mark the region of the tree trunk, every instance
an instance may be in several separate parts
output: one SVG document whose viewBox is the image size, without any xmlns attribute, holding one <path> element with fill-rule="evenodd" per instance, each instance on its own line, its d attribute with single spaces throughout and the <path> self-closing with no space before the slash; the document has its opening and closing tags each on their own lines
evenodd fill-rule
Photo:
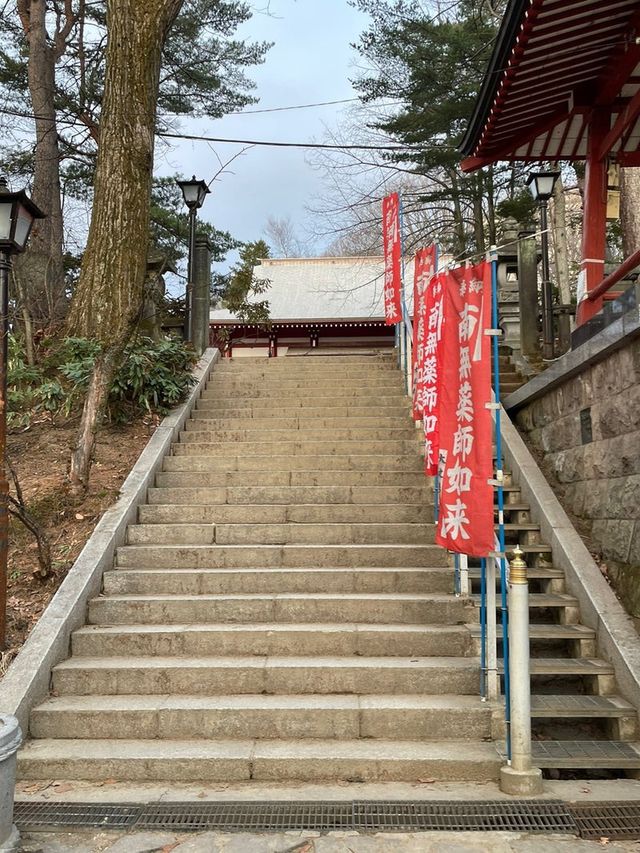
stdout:
<svg viewBox="0 0 640 853">
<path fill-rule="evenodd" d="M 628 167 L 620 169 L 620 213 L 622 233 L 623 253 L 625 259 L 640 248 L 640 169 Z"/>
<path fill-rule="evenodd" d="M 35 221 L 27 252 L 17 259 L 17 269 L 25 284 L 27 299 L 26 308 L 33 319 L 45 325 L 64 315 L 65 299 L 63 252 L 63 223 L 61 201 L 60 160 L 55 105 L 55 74 L 56 52 L 47 35 L 46 22 L 46 0 L 20 0 L 18 7 L 28 43 L 28 82 L 34 115 L 36 136 L 32 198 L 45 214 L 47 218 Z"/>
<path fill-rule="evenodd" d="M 570 279 L 566 223 L 566 208 L 563 182 L 559 177 L 554 187 L 553 202 L 551 206 L 551 217 L 556 273 L 556 278 L 562 304 L 569 304 L 571 300 Z"/>
<path fill-rule="evenodd" d="M 94 207 L 80 277 L 73 299 L 68 324 L 70 333 L 99 341 L 102 346 L 101 356 L 96 360 L 71 461 L 70 478 L 73 490 L 81 492 L 87 487 L 97 430 L 104 415 L 110 385 L 134 323 L 141 309 L 146 273 L 155 125 L 161 52 L 168 31 L 184 0 L 108 0 L 107 9 L 108 38 L 100 139 L 94 188 Z"/>
</svg>

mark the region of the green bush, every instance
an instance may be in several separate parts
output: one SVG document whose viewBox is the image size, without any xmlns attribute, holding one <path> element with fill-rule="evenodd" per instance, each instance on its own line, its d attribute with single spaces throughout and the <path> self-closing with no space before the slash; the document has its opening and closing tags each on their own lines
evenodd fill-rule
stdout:
<svg viewBox="0 0 640 853">
<path fill-rule="evenodd" d="M 68 417 L 81 407 L 95 359 L 100 351 L 99 345 L 92 341 L 80 338 L 66 338 L 61 341 L 50 341 L 45 343 L 46 350 L 41 367 L 32 367 L 27 364 L 23 350 L 18 340 L 10 336 L 8 368 L 8 423 L 11 428 L 26 428 L 39 416 L 44 415 L 52 420 L 59 416 Z M 121 365 L 112 384 L 108 406 L 108 418 L 118 422 L 131 420 L 141 413 L 155 412 L 165 414 L 183 399 L 193 382 L 192 370 L 195 360 L 194 353 L 178 340 L 168 339 L 157 342 L 149 338 L 137 337 L 126 347 Z"/>
</svg>

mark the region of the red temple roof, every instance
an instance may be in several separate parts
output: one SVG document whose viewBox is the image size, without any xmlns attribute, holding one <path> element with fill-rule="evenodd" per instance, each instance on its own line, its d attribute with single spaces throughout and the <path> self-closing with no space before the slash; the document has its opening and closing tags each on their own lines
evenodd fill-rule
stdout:
<svg viewBox="0 0 640 853">
<path fill-rule="evenodd" d="M 475 109 L 460 149 L 466 157 L 462 165 L 463 170 L 470 171 L 496 161 L 585 160 L 589 154 L 601 159 L 613 153 L 621 165 L 640 165 L 640 2 L 636 0 L 510 0 Z M 607 132 L 597 151 L 588 152 L 588 129 L 596 114 L 604 115 Z"/>
</svg>

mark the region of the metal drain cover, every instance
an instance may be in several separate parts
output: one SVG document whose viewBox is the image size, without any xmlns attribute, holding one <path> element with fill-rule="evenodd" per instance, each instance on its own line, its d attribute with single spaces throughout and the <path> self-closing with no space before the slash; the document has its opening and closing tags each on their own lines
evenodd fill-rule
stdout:
<svg viewBox="0 0 640 853">
<path fill-rule="evenodd" d="M 575 821 L 580 837 L 587 839 L 597 839 L 604 837 L 615 839 L 640 839 L 640 802 L 602 802 L 579 804 L 571 804 L 569 808 Z"/>
<path fill-rule="evenodd" d="M 63 827 L 81 828 L 86 827 L 116 829 L 132 827 L 137 821 L 140 810 L 139 805 L 102 805 L 78 803 L 26 802 L 16 802 L 14 808 L 14 820 L 20 827 L 41 830 L 49 829 L 53 830 Z"/>
<path fill-rule="evenodd" d="M 310 829 L 320 831 L 353 829 L 353 810 L 351 802 L 262 802 L 250 801 L 207 804 L 178 803 L 156 804 L 143 807 L 136 826 L 140 828 L 158 828 L 188 831 L 210 829 L 230 831 L 282 831 Z"/>
<path fill-rule="evenodd" d="M 364 831 L 382 830 L 451 831 L 512 831 L 531 832 L 576 833 L 576 826 L 566 805 L 560 801 L 546 801 L 538 802 L 510 800 L 506 801 L 484 801 L 462 802 L 458 801 L 404 802 L 363 802 L 354 804 L 357 826 Z"/>
<path fill-rule="evenodd" d="M 560 801 L 510 801 L 448 801 L 412 802 L 402 801 L 240 802 L 194 803 L 189 802 L 136 805 L 103 806 L 92 804 L 38 803 L 26 802 L 16 803 L 14 818 L 20 827 L 38 830 L 75 827 L 157 829 L 165 829 L 184 832 L 205 830 L 270 832 L 308 829 L 323 832 L 339 830 L 374 831 L 492 831 L 545 832 L 577 834 L 578 830 L 569 809 Z"/>
</svg>

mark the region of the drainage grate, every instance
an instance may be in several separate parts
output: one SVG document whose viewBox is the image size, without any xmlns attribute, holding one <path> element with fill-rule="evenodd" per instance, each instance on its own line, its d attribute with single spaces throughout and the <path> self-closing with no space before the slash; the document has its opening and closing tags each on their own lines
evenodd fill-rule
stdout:
<svg viewBox="0 0 640 853">
<path fill-rule="evenodd" d="M 96 827 L 113 829 L 130 828 L 136 823 L 140 810 L 140 806 L 134 805 L 114 806 L 78 803 L 64 803 L 16 802 L 14 808 L 14 821 L 23 829 L 43 830 L 50 829 L 54 830 L 61 827 Z"/>
<path fill-rule="evenodd" d="M 383 830 L 452 831 L 512 831 L 565 833 L 576 834 L 576 826 L 565 804 L 560 801 L 548 801 L 538 802 L 509 800 L 505 801 L 487 801 L 461 802 L 457 801 L 405 802 L 363 802 L 354 804 L 356 828 L 365 831 Z"/>
<path fill-rule="evenodd" d="M 579 834 L 573 808 L 560 801 L 497 801 L 436 801 L 256 802 L 176 803 L 106 806 L 87 804 L 16 802 L 14 818 L 20 828 L 35 830 L 64 828 L 143 829 L 165 829 L 183 832 L 208 830 L 258 832 L 301 830 L 332 831 L 336 830 L 377 831 L 499 831 Z M 598 819 L 597 837 L 614 834 L 607 821 L 608 817 L 590 806 L 580 812 L 583 825 L 588 828 L 586 821 Z M 628 837 L 627 827 L 639 826 L 640 803 L 635 803 L 635 823 L 623 824 Z"/>
<path fill-rule="evenodd" d="M 143 807 L 136 828 L 162 828 L 188 831 L 210 829 L 233 831 L 281 831 L 310 829 L 320 831 L 345 830 L 353 828 L 353 805 L 349 802 L 261 802 L 250 801 L 207 804 L 177 803 L 156 804 Z"/>
<path fill-rule="evenodd" d="M 604 837 L 612 839 L 640 839 L 640 801 L 631 802 L 603 802 L 579 804 L 571 804 L 569 808 L 577 826 L 580 837 L 587 839 L 598 839 Z"/>
</svg>

